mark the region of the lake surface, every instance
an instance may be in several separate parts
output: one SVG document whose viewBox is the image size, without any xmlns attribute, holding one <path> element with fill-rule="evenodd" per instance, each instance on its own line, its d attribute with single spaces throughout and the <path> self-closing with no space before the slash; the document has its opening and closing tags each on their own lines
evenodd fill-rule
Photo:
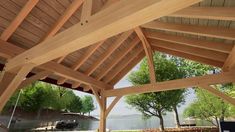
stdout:
<svg viewBox="0 0 235 132">
<path fill-rule="evenodd" d="M 126 116 L 114 116 L 108 117 L 107 122 L 107 129 L 115 130 L 119 130 L 136 129 L 143 129 L 154 128 L 158 128 L 159 126 L 159 120 L 157 117 L 153 117 L 149 119 L 143 119 L 141 115 L 130 115 Z M 99 122 L 100 121 L 86 120 L 80 120 L 80 124 L 77 130 L 94 130 L 98 128 Z M 173 113 L 172 115 L 171 113 L 164 117 L 164 121 L 165 127 L 175 127 L 174 118 Z M 200 121 L 199 124 L 200 125 L 210 125 L 208 122 L 204 121 Z M 181 123 L 185 122 L 184 121 L 183 117 L 181 115 L 180 118 Z"/>
<path fill-rule="evenodd" d="M 131 129 L 135 130 L 137 129 L 141 129 L 158 128 L 159 126 L 159 120 L 157 117 L 153 117 L 148 119 L 143 119 L 141 115 L 128 115 L 124 116 L 109 116 L 107 119 L 107 129 L 114 130 L 127 130 Z M 77 119 L 79 123 L 79 126 L 74 130 L 95 130 L 97 129 L 99 125 L 99 121 L 98 120 L 86 119 Z M 41 122 L 33 121 L 28 120 L 28 121 L 19 122 L 12 126 L 11 127 L 13 130 L 17 129 L 18 130 L 29 130 L 33 128 L 37 128 Z M 164 115 L 164 123 L 165 127 L 175 127 L 174 117 L 172 113 L 168 113 L 165 117 Z M 207 125 L 211 125 L 207 123 L 209 122 L 201 121 L 197 121 L 197 125 L 202 125 L 200 126 Z M 55 126 L 55 121 L 45 122 L 44 120 L 43 124 L 50 126 L 54 124 Z M 181 115 L 180 117 L 180 122 L 182 123 L 186 121 L 185 120 Z M 8 121 L 7 117 L 3 118 L 2 116 L 3 120 L 0 122 L 6 121 Z M 189 121 L 187 120 L 186 120 L 187 123 Z M 98 117 L 97 117 L 95 118 L 100 118 Z M 5 122 L 6 125 L 7 122 Z"/>
</svg>

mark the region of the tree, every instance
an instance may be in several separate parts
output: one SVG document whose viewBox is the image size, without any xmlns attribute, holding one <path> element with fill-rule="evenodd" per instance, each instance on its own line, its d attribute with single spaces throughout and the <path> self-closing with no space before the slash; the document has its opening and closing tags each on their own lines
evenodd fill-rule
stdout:
<svg viewBox="0 0 235 132">
<path fill-rule="evenodd" d="M 184 116 L 189 117 L 200 118 L 198 119 L 206 120 L 210 122 L 214 125 L 218 126 L 219 124 L 219 120 L 222 121 L 223 121 L 225 117 L 228 117 L 234 114 L 234 107 L 229 104 L 225 102 L 220 98 L 211 94 L 205 90 L 200 89 L 196 89 L 196 92 L 197 98 L 194 103 L 193 103 L 188 107 L 184 110 Z M 223 89 L 227 91 L 232 90 L 230 91 L 234 91 L 234 88 L 231 88 L 231 85 L 217 85 L 217 87 L 216 87 L 218 90 L 223 91 Z"/>
<path fill-rule="evenodd" d="M 54 102 L 56 101 L 55 98 L 56 96 L 52 89 L 51 85 L 46 84 L 38 82 L 37 84 L 33 84 L 33 87 L 31 86 L 28 87 L 23 90 L 20 104 L 21 108 L 26 111 L 36 111 L 38 112 L 37 117 L 39 120 L 40 114 L 42 109 L 47 108 L 53 107 Z"/>
<path fill-rule="evenodd" d="M 173 110 L 175 112 L 176 118 L 176 126 L 179 126 L 179 121 L 177 109 L 177 106 L 184 102 L 184 95 L 185 91 L 184 89 L 182 90 L 177 90 L 161 92 L 152 93 L 148 93 L 135 95 L 131 95 L 126 97 L 126 102 L 130 105 L 135 108 L 139 111 L 146 117 L 157 116 L 160 120 L 160 127 L 163 131 L 164 129 L 164 123 L 163 118 L 162 116 L 166 113 L 164 112 Z M 158 82 L 163 81 L 172 80 L 186 77 L 188 75 L 186 72 L 180 65 L 185 64 L 185 63 L 180 62 L 181 60 L 164 54 L 156 53 L 153 58 L 154 60 L 155 72 L 156 78 Z M 148 65 L 146 58 L 141 62 L 140 67 L 137 71 L 132 72 L 128 77 L 129 81 L 134 85 L 139 85 L 146 84 L 150 83 Z"/>
<path fill-rule="evenodd" d="M 42 82 L 36 82 L 29 85 L 22 90 L 22 93 L 18 104 L 17 107 L 24 111 L 35 112 L 37 111 L 38 113 L 37 119 L 38 118 L 40 117 L 40 113 L 42 109 L 52 109 L 62 111 L 66 110 L 70 103 L 76 96 L 73 92 L 72 90 L 65 89 L 65 88 L 50 84 Z M 18 96 L 19 90 L 17 90 L 7 103 L 4 109 L 6 111 L 13 107 L 15 104 L 17 96 Z M 82 107 L 82 105 L 79 106 Z"/>
<path fill-rule="evenodd" d="M 75 96 L 72 100 L 72 102 L 71 100 L 67 107 L 67 109 L 71 112 L 81 113 L 83 106 L 83 104 L 81 98 L 79 96 Z"/>
<path fill-rule="evenodd" d="M 91 96 L 87 96 L 87 95 L 83 97 L 82 100 L 82 110 L 83 114 L 88 113 L 90 117 L 90 112 L 94 110 L 95 109 L 94 104 L 93 98 Z"/>
</svg>

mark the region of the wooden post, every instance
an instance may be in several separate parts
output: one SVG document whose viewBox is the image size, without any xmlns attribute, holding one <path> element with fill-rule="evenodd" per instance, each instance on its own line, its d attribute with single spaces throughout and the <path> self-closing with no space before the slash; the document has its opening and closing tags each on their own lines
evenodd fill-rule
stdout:
<svg viewBox="0 0 235 132">
<path fill-rule="evenodd" d="M 35 65 L 30 63 L 20 68 L 16 73 L 12 73 L 7 71 L 3 71 L 1 74 L 0 85 L 0 113 L 1 111 L 7 102 L 8 100 L 18 87 L 25 78 L 27 74 L 31 71 L 34 66 Z"/>
<path fill-rule="evenodd" d="M 100 108 L 100 121 L 99 128 L 99 132 L 106 132 L 106 113 L 105 115 L 106 111 L 106 107 L 107 97 L 104 97 L 104 93 L 102 89 L 101 91 L 101 104 L 102 106 Z"/>
</svg>

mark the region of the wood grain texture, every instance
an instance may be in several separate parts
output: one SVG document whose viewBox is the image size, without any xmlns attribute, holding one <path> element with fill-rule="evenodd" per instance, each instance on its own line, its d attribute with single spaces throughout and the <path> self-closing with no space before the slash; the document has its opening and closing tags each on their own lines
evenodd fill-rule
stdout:
<svg viewBox="0 0 235 132">
<path fill-rule="evenodd" d="M 132 94 L 137 94 L 151 92 L 156 92 L 163 91 L 180 89 L 185 88 L 193 87 L 203 85 L 210 85 L 224 83 L 234 82 L 235 80 L 235 76 L 234 72 L 222 72 L 224 73 L 208 75 L 196 77 L 192 77 L 190 78 L 173 80 L 169 81 L 159 82 L 155 84 L 147 84 L 139 86 L 133 86 L 129 87 L 121 88 L 110 90 L 106 90 L 104 94 L 106 98 L 107 97 L 118 96 L 122 96 Z"/>
<path fill-rule="evenodd" d="M 62 33 L 60 33 L 54 37 L 47 40 L 16 57 L 10 60 L 6 70 L 11 70 L 18 67 L 30 62 L 39 65 L 44 63 L 75 51 L 115 35 L 124 31 L 130 30 L 132 28 L 153 20 L 162 16 L 169 14 L 201 1 L 199 0 L 173 0 L 169 1 L 151 0 L 144 1 L 140 0 L 122 0 L 116 3 L 94 15 L 90 19 L 89 23 L 83 26 L 79 24 L 81 23 L 75 25 Z M 155 11 L 157 13 L 151 13 Z M 128 9 L 128 12 L 125 10 Z M 168 8 L 168 10 L 164 9 Z M 79 45 L 76 44 L 79 43 Z"/>
<path fill-rule="evenodd" d="M 154 21 L 143 25 L 142 27 L 147 28 L 161 30 L 175 32 L 190 34 L 195 35 L 210 37 L 218 38 L 222 39 L 235 40 L 235 31 L 234 29 L 222 28 L 223 27 L 208 26 L 190 25 L 185 24 L 167 23 L 158 21 Z"/>
</svg>

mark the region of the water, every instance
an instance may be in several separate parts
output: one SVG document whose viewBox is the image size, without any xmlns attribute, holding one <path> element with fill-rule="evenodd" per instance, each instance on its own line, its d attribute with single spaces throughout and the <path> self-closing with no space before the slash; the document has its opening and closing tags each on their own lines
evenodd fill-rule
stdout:
<svg viewBox="0 0 235 132">
<path fill-rule="evenodd" d="M 153 117 L 149 119 L 143 119 L 141 115 L 130 115 L 126 116 L 114 116 L 108 117 L 107 122 L 107 129 L 116 130 L 120 130 L 139 129 L 143 129 L 154 128 L 158 128 L 159 126 L 159 120 L 157 117 Z M 97 129 L 99 125 L 99 121 L 89 120 L 80 120 L 80 124 L 78 128 L 75 129 L 78 130 L 95 130 Z M 164 116 L 164 121 L 165 127 L 175 127 L 174 118 L 173 114 L 169 114 L 166 116 Z M 196 123 L 202 125 L 210 125 L 208 122 L 204 121 L 200 121 Z M 185 122 L 184 121 L 183 117 L 181 115 L 180 118 L 181 123 Z"/>
<path fill-rule="evenodd" d="M 126 116 L 109 116 L 107 119 L 107 129 L 114 130 L 126 130 L 133 129 L 131 130 L 141 129 L 158 128 L 159 126 L 159 120 L 157 117 L 153 117 L 148 119 L 143 119 L 141 115 L 128 115 Z M 84 119 L 78 119 L 79 125 L 75 130 L 95 130 L 97 129 L 99 125 L 99 121 L 98 120 Z M 21 129 L 22 130 L 29 130 L 33 127 L 40 126 L 38 125 L 42 122 L 32 121 L 25 121 L 23 122 L 15 123 L 14 130 L 18 129 L 17 130 Z M 173 114 L 172 113 L 168 113 L 165 117 L 164 115 L 164 123 L 165 127 L 175 127 L 174 118 Z M 54 121 L 46 122 L 44 120 L 43 124 L 48 124 L 49 126 L 54 124 Z M 207 123 L 209 122 L 202 121 L 198 122 L 201 123 L 198 125 L 211 125 Z M 184 121 L 183 117 L 181 115 L 180 117 L 180 122 L 183 123 Z"/>
</svg>

